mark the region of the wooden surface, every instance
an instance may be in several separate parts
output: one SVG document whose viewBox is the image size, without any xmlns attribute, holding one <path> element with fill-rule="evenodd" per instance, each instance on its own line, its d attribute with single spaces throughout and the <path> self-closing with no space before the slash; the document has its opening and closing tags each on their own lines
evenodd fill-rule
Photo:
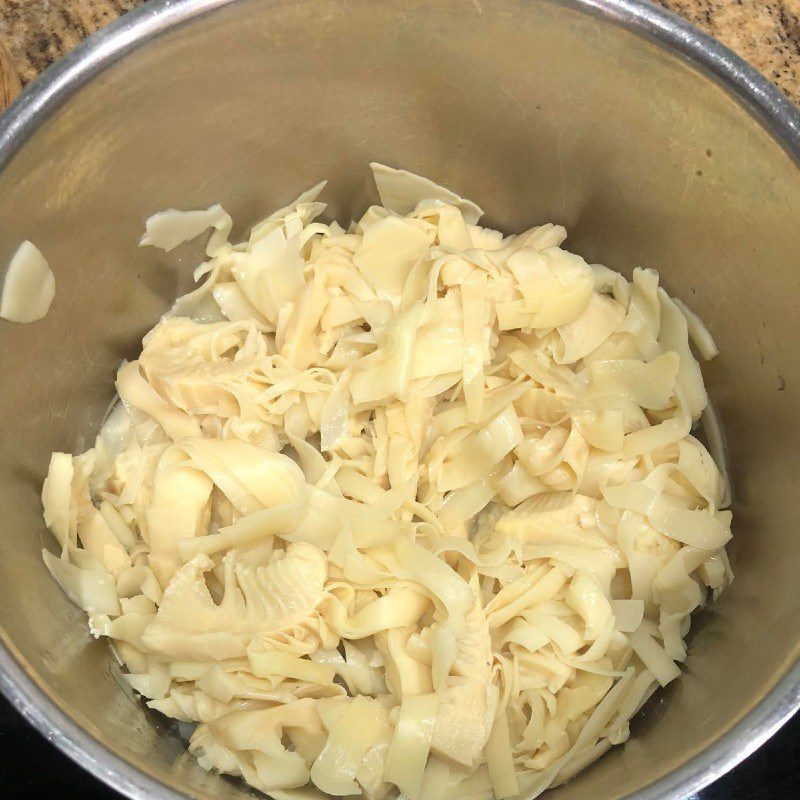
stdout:
<svg viewBox="0 0 800 800">
<path fill-rule="evenodd" d="M 21 90 L 21 82 L 15 66 L 8 52 L 0 41 L 0 110 L 6 107 L 16 96 Z"/>
<path fill-rule="evenodd" d="M 800 0 L 659 0 L 662 5 L 676 12 L 715 37 L 746 59 L 783 90 L 794 101 L 800 103 Z M 24 85 L 86 36 L 146 0 L 0 0 L 0 42 L 5 45 Z M 3 92 L 0 103 L 15 86 L 14 77 L 10 75 L 0 52 L 0 77 Z"/>
</svg>

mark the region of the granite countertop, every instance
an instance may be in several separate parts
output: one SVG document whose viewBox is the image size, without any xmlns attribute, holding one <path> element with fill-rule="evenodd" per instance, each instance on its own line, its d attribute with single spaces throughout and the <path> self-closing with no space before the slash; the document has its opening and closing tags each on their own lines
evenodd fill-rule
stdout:
<svg viewBox="0 0 800 800">
<path fill-rule="evenodd" d="M 660 4 L 676 12 L 715 37 L 743 57 L 781 88 L 788 96 L 800 105 L 800 0 L 660 0 Z M 145 0 L 0 0 L 0 42 L 6 46 L 24 84 L 73 47 L 85 36 L 110 22 L 128 10 L 142 4 Z"/>
</svg>

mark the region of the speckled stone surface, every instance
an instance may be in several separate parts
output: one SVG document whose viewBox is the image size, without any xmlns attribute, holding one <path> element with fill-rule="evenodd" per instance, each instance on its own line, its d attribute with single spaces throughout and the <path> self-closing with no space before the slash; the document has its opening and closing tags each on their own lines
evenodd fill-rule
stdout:
<svg viewBox="0 0 800 800">
<path fill-rule="evenodd" d="M 800 105 L 800 0 L 659 0 L 663 6 L 681 15 L 718 39 L 747 60 L 781 88 L 791 98 Z M 7 47 L 24 83 L 28 82 L 57 58 L 72 48 L 84 37 L 145 0 L 0 0 L 0 39 Z"/>
<path fill-rule="evenodd" d="M 31 80 L 53 62 L 73 48 L 85 37 L 116 19 L 122 14 L 142 4 L 144 0 L 0 0 L 0 40 L 7 48 L 24 84 Z"/>
<path fill-rule="evenodd" d="M 660 4 L 682 16 L 717 39 L 744 58 L 776 84 L 794 101 L 800 105 L 800 0 L 660 0 Z"/>
</svg>

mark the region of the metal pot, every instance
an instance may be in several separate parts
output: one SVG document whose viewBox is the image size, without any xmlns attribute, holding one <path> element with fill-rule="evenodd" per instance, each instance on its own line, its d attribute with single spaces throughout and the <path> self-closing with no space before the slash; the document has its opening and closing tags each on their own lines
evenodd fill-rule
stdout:
<svg viewBox="0 0 800 800">
<path fill-rule="evenodd" d="M 720 601 L 697 616 L 684 677 L 655 698 L 633 726 L 633 737 L 550 798 L 676 800 L 708 783 L 750 753 L 800 705 L 800 550 L 796 540 L 800 519 L 800 263 L 800 113 L 732 53 L 669 13 L 635 0 L 471 0 L 297 0 L 290 2 L 167 0 L 148 4 L 89 40 L 30 87 L 0 122 L 0 260 L 8 259 L 21 238 L 31 238 L 49 258 L 57 277 L 57 297 L 46 320 L 28 327 L 0 322 L 0 355 L 4 376 L 0 407 L 0 688 L 34 725 L 68 755 L 131 798 L 238 798 L 252 794 L 241 783 L 203 772 L 188 755 L 178 729 L 126 689 L 105 642 L 90 639 L 82 612 L 69 605 L 40 562 L 40 548 L 48 542 L 38 497 L 50 450 L 79 451 L 87 445 L 113 392 L 113 372 L 122 358 L 137 354 L 141 336 L 187 284 L 196 251 L 175 257 L 136 248 L 145 216 L 164 207 L 202 207 L 219 200 L 243 226 L 325 175 L 335 217 L 346 221 L 371 199 L 366 162 L 376 159 L 423 173 L 482 203 L 492 225 L 514 232 L 533 221 L 564 223 L 572 250 L 626 272 L 643 263 L 660 269 L 665 285 L 703 315 L 723 352 L 705 371 L 709 388 L 727 431 L 735 496 L 734 585 Z"/>
</svg>

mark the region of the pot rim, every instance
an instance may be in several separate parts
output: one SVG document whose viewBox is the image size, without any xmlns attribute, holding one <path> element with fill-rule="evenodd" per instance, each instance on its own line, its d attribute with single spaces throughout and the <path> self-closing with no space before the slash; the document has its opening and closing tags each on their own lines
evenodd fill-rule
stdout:
<svg viewBox="0 0 800 800">
<path fill-rule="evenodd" d="M 152 0 L 95 33 L 32 82 L 0 118 L 0 171 L 48 118 L 79 89 L 137 47 L 167 31 L 232 3 L 237 0 Z M 725 46 L 676 15 L 645 0 L 545 0 L 612 21 L 681 55 L 738 100 L 800 165 L 800 110 L 763 76 Z M 4 631 L 0 628 L 0 691 L 31 725 L 73 761 L 131 800 L 186 800 L 187 796 L 150 776 L 106 747 L 65 713 L 39 685 Z M 711 745 L 678 768 L 623 800 L 680 800 L 700 790 L 750 755 L 785 723 L 800 706 L 800 660 L 787 668 L 785 674 L 760 702 Z"/>
</svg>

